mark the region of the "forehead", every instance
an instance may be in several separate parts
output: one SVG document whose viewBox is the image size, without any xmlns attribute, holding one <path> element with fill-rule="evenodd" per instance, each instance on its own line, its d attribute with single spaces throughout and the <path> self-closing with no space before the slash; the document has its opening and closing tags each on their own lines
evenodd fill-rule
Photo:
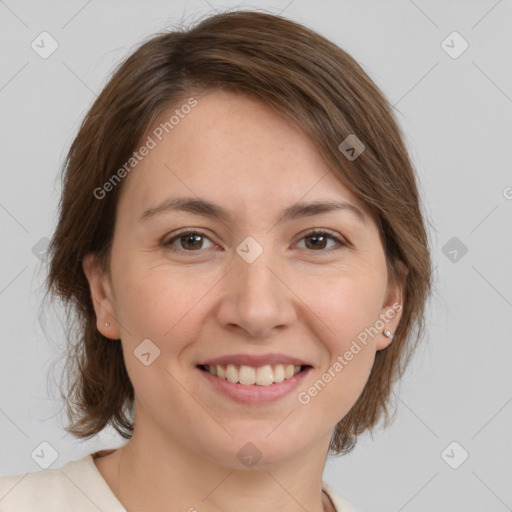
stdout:
<svg viewBox="0 0 512 512">
<path fill-rule="evenodd" d="M 364 208 L 353 193 L 336 178 L 311 140 L 270 107 L 248 96 L 214 90 L 195 96 L 197 103 L 192 109 L 184 109 L 180 116 L 174 115 L 173 124 L 168 122 L 179 108 L 179 104 L 163 114 L 149 133 L 155 145 L 127 177 L 120 202 L 130 205 L 130 210 L 140 214 L 151 205 L 172 197 L 187 196 L 198 196 L 240 211 L 267 209 L 274 204 L 280 207 L 302 200 L 322 199 L 347 200 Z"/>
</svg>

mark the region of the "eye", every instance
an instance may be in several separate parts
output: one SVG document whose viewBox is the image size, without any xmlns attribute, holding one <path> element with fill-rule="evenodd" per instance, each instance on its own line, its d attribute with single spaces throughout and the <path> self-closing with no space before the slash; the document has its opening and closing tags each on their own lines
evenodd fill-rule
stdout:
<svg viewBox="0 0 512 512">
<path fill-rule="evenodd" d="M 317 252 L 322 252 L 322 249 L 326 249 L 326 244 L 329 239 L 334 241 L 341 246 L 348 246 L 347 242 L 332 234 L 328 231 L 318 230 L 313 230 L 304 235 L 301 241 L 310 239 L 310 243 L 306 242 L 306 248 L 311 248 Z"/>
<path fill-rule="evenodd" d="M 201 231 L 189 229 L 178 233 L 162 244 L 167 248 L 173 251 L 193 252 L 197 252 L 204 248 L 204 240 L 206 239 L 212 244 L 211 247 L 215 247 L 215 244 Z M 316 252 L 325 252 L 327 242 L 330 240 L 341 246 L 348 246 L 347 242 L 328 231 L 322 230 L 313 230 L 305 234 L 300 241 L 305 240 L 310 240 L 310 243 L 306 242 L 306 249 L 312 249 Z M 329 250 L 338 250 L 331 247 Z M 176 241 L 180 247 L 175 246 Z"/>
<path fill-rule="evenodd" d="M 165 242 L 164 241 L 164 246 L 174 251 L 194 252 L 204 248 L 203 245 L 205 244 L 201 241 L 205 239 L 211 241 L 203 232 L 194 230 L 189 230 L 187 231 L 183 231 L 177 234 Z M 173 244 L 176 240 L 181 247 L 177 247 Z"/>
</svg>

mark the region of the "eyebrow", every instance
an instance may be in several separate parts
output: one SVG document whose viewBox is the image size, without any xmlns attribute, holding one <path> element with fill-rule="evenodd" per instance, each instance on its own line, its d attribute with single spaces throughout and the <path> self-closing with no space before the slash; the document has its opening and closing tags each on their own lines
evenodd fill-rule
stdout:
<svg viewBox="0 0 512 512">
<path fill-rule="evenodd" d="M 200 198 L 186 197 L 181 198 L 174 198 L 165 200 L 157 205 L 146 209 L 141 216 L 140 221 L 144 222 L 157 215 L 171 211 L 184 211 L 197 215 L 221 220 L 227 222 L 231 220 L 231 216 L 227 210 L 216 204 Z M 276 219 L 276 223 L 281 223 L 290 220 L 342 210 L 353 213 L 362 223 L 366 225 L 366 218 L 362 210 L 353 204 L 345 201 L 341 202 L 335 201 L 319 201 L 308 203 L 296 203 L 284 209 Z"/>
</svg>

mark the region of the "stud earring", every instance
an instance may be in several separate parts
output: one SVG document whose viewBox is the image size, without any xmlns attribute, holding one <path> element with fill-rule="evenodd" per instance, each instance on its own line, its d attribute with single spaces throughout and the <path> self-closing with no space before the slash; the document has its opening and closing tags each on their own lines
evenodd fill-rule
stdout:
<svg viewBox="0 0 512 512">
<path fill-rule="evenodd" d="M 110 325 L 109 321 L 107 321 L 103 324 L 107 327 Z"/>
<path fill-rule="evenodd" d="M 386 328 L 383 332 L 383 335 L 387 337 L 392 340 L 393 340 L 394 336 L 394 334 L 393 334 L 387 329 Z"/>
</svg>

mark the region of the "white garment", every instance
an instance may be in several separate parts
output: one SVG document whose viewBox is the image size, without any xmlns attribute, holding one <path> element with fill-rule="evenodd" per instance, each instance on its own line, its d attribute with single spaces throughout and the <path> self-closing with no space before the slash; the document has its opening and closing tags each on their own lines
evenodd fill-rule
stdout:
<svg viewBox="0 0 512 512">
<path fill-rule="evenodd" d="M 0 476 L 0 512 L 109 512 L 127 512 L 114 494 L 95 465 L 91 453 L 76 461 L 70 461 L 61 468 L 44 470 L 16 475 Z M 338 512 L 360 512 L 348 502 L 339 496 L 331 485 L 323 481 L 323 488 L 330 498 Z"/>
</svg>

